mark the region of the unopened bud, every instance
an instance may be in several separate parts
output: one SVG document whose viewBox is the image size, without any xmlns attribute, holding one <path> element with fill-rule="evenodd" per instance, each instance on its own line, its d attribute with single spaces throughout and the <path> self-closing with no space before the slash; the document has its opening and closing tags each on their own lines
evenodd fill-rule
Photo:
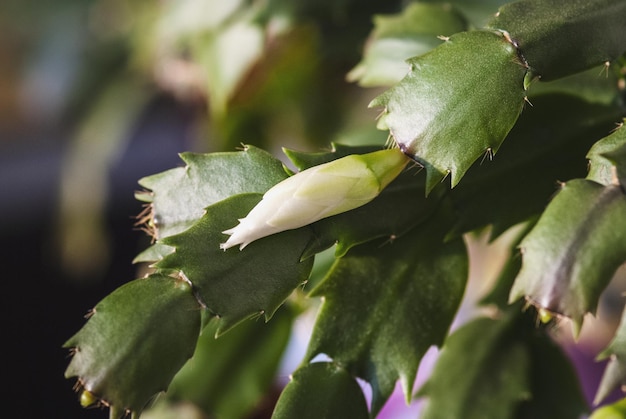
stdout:
<svg viewBox="0 0 626 419">
<path fill-rule="evenodd" d="M 282 231 L 298 228 L 322 219 L 357 208 L 371 201 L 393 180 L 401 173 L 409 160 L 399 149 L 387 149 L 361 155 L 351 155 L 301 171 L 277 184 L 266 192 L 263 198 L 237 226 L 222 233 L 231 235 L 227 241 L 219 246 L 224 250 L 237 245 L 242 249 L 253 241 Z"/>
</svg>

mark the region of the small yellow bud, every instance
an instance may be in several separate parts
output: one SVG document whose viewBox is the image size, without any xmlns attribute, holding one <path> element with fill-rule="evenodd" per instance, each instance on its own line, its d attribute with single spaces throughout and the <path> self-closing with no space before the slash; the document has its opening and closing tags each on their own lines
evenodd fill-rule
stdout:
<svg viewBox="0 0 626 419">
<path fill-rule="evenodd" d="M 92 405 L 97 402 L 98 399 L 94 394 L 87 390 L 83 390 L 80 396 L 80 403 L 82 407 L 88 407 Z"/>
<path fill-rule="evenodd" d="M 302 171 L 277 184 L 265 193 L 263 198 L 237 226 L 222 233 L 231 235 L 227 241 L 219 246 L 224 250 L 240 244 L 240 250 L 255 240 L 283 231 L 298 228 L 312 223 L 321 219 L 357 208 L 371 201 L 394 179 L 402 172 L 409 160 L 399 149 L 387 149 L 362 155 L 351 155 L 320 165 Z"/>
</svg>

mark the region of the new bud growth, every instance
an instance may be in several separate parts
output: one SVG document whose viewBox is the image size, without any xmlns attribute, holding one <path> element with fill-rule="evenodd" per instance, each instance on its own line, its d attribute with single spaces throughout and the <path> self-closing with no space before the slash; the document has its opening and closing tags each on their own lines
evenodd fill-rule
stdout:
<svg viewBox="0 0 626 419">
<path fill-rule="evenodd" d="M 222 233 L 231 235 L 227 241 L 219 246 L 224 250 L 240 244 L 240 250 L 255 240 L 283 231 L 298 228 L 312 223 L 321 219 L 354 209 L 372 201 L 394 179 L 401 173 L 409 160 L 399 149 L 387 149 L 361 155 L 351 155 L 320 165 L 302 171 L 277 184 L 265 193 L 263 198 L 237 226 Z"/>
</svg>

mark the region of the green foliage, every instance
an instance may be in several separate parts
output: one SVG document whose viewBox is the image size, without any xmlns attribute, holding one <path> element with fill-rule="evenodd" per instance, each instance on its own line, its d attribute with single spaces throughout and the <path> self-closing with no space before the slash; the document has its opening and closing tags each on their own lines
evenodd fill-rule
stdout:
<svg viewBox="0 0 626 419">
<path fill-rule="evenodd" d="M 459 239 L 443 244 L 442 239 L 446 220 L 416 228 L 401 238 L 384 241 L 374 241 L 354 248 L 336 262 L 323 282 L 312 291 L 311 295 L 325 298 L 319 314 L 306 357 L 310 361 L 318 354 L 326 354 L 351 372 L 370 383 L 373 393 L 372 409 L 375 414 L 393 391 L 396 381 L 400 379 L 408 401 L 420 360 L 430 346 L 442 344 L 464 292 L 468 266 L 463 242 Z"/>
<path fill-rule="evenodd" d="M 447 340 L 432 376 L 418 394 L 427 397 L 428 402 L 424 418 L 531 418 L 567 418 L 578 417 L 588 409 L 575 379 L 575 375 L 564 354 L 535 326 L 533 317 L 520 311 L 520 303 L 507 308 L 499 319 L 479 318 L 469 323 L 453 333 Z"/>
<path fill-rule="evenodd" d="M 407 402 L 425 397 L 424 418 L 571 418 L 590 413 L 571 364 L 552 338 L 553 317 L 570 319 L 578 331 L 586 315 L 595 313 L 601 295 L 619 266 L 626 262 L 626 129 L 614 127 L 624 119 L 626 1 L 591 1 L 522 0 L 497 9 L 502 1 L 411 2 L 401 11 L 397 3 L 345 2 L 208 2 L 204 15 L 196 2 L 169 3 L 141 16 L 146 31 L 135 33 L 130 61 L 141 68 L 184 56 L 191 67 L 205 75 L 192 86 L 208 99 L 216 143 L 233 145 L 233 138 L 271 147 L 269 133 L 281 140 L 303 130 L 302 138 L 322 136 L 333 148 L 322 153 L 285 149 L 283 162 L 252 144 L 237 152 L 181 153 L 184 166 L 140 179 L 138 198 L 147 205 L 139 222 L 155 241 L 134 260 L 151 263 L 152 275 L 121 287 L 97 305 L 88 323 L 65 345 L 76 349 L 66 375 L 78 377 L 82 404 L 110 404 L 112 418 L 127 412 L 138 416 L 157 393 L 166 392 L 149 412 L 157 417 L 188 407 L 209 416 L 242 418 L 250 413 L 268 390 L 298 314 L 320 306 L 305 357 L 278 399 L 273 418 L 376 417 L 400 381 Z M 463 236 L 489 228 L 493 238 L 522 223 L 509 244 L 502 272 L 482 300 L 493 316 L 475 318 L 448 335 L 464 295 L 470 263 Z M 389 131 L 389 141 L 416 162 L 411 164 L 398 150 L 385 150 L 371 116 L 367 133 L 350 134 L 351 123 L 362 127 L 362 117 L 349 122 L 345 108 L 367 108 L 353 91 L 332 77 L 344 74 L 364 87 L 391 86 L 385 93 L 366 91 L 371 106 L 383 108 L 378 127 Z M 598 403 L 617 385 L 626 383 L 624 322 L 603 355 L 611 358 L 597 397 Z M 224 245 L 236 224 L 260 206 L 265 205 L 250 229 L 274 223 L 274 217 L 295 222 L 286 229 L 271 230 L 243 242 L 244 249 Z M 442 349 L 433 374 L 417 393 L 412 392 L 420 361 L 432 345 Z M 290 168 L 310 174 L 309 187 L 274 196 L 274 190 L 303 178 Z M 334 66 L 365 40 L 367 25 L 374 24 L 360 59 Z M 317 211 L 310 202 L 336 205 L 322 218 L 302 215 Z M 369 407 L 357 378 L 372 390 Z M 362 136 L 375 140 L 374 146 L 354 139 Z M 360 205 L 342 205 L 356 195 Z M 344 137 L 354 145 L 330 143 Z M 354 32 L 340 31 L 349 22 Z"/>
<path fill-rule="evenodd" d="M 445 177 L 450 175 L 452 186 L 456 186 L 474 161 L 486 153 L 496 153 L 502 142 L 521 112 L 525 95 L 523 84 L 526 69 L 517 59 L 517 50 L 500 35 L 485 31 L 472 31 L 453 35 L 435 50 L 410 60 L 411 71 L 401 82 L 373 101 L 370 105 L 385 107 L 378 126 L 390 131 L 400 148 L 426 167 L 427 173 L 427 193 L 431 190 Z"/>
<path fill-rule="evenodd" d="M 626 195 L 618 185 L 604 186 L 588 180 L 577 179 L 564 184 L 558 194 L 550 203 L 533 229 L 520 244 L 523 260 L 522 268 L 511 291 L 511 302 L 525 296 L 539 306 L 571 318 L 576 329 L 580 328 L 583 316 L 589 312 L 595 312 L 600 295 L 617 269 L 626 259 L 626 231 L 615 227 L 626 224 Z"/>
<path fill-rule="evenodd" d="M 297 370 L 278 401 L 272 418 L 284 418 L 299 417 L 304 419 L 327 418 L 348 418 L 363 419 L 369 417 L 365 398 L 357 382 L 347 371 L 337 364 L 320 362 L 306 365 Z"/>
<path fill-rule="evenodd" d="M 260 321 L 243 323 L 238 327 L 216 340 L 214 336 L 217 331 L 218 321 L 212 321 L 204 328 L 199 338 L 194 356 L 174 377 L 166 395 L 156 403 L 164 408 L 174 409 L 178 403 L 191 402 L 207 414 L 226 418 L 243 417 L 247 415 L 258 405 L 266 390 L 273 382 L 275 372 L 289 338 L 296 311 L 287 306 L 279 310 L 268 324 Z"/>
<path fill-rule="evenodd" d="M 77 376 L 81 387 L 112 407 L 111 416 L 115 418 L 127 411 L 141 412 L 150 399 L 158 392 L 166 390 L 172 378 L 193 353 L 200 329 L 201 308 L 187 282 L 157 274 L 146 278 L 133 281 L 115 291 L 99 303 L 91 312 L 87 324 L 75 335 L 65 343 L 65 347 L 72 348 L 73 358 L 65 373 L 67 377 Z"/>
</svg>

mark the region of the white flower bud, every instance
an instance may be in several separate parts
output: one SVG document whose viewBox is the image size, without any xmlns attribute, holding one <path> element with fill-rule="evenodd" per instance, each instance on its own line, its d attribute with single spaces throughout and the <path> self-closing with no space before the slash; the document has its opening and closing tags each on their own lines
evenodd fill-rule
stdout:
<svg viewBox="0 0 626 419">
<path fill-rule="evenodd" d="M 351 155 L 301 171 L 277 184 L 266 192 L 261 200 L 237 226 L 223 232 L 230 235 L 227 241 L 219 246 L 224 250 L 240 244 L 240 250 L 255 240 L 283 231 L 298 228 L 312 223 L 321 219 L 357 208 L 371 201 L 394 179 L 401 173 L 409 160 L 399 149 L 388 149 L 361 155 Z"/>
</svg>

